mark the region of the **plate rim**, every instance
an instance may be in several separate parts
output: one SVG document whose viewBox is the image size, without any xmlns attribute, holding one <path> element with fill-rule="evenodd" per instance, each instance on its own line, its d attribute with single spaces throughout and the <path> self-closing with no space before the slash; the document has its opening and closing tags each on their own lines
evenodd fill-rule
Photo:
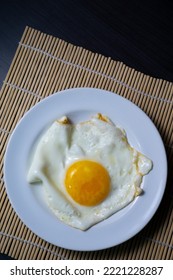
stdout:
<svg viewBox="0 0 173 280">
<path fill-rule="evenodd" d="M 163 196 L 165 190 L 167 178 L 167 159 L 164 144 L 159 132 L 156 127 L 152 121 L 144 111 L 131 101 L 113 92 L 106 90 L 95 88 L 84 88 L 72 88 L 60 91 L 48 96 L 37 103 L 27 111 L 19 121 L 13 131 L 7 144 L 4 160 L 4 169 L 3 167 L 4 175 L 5 187 L 10 201 L 13 208 L 19 217 L 24 223 L 27 227 L 41 238 L 57 246 L 62 247 L 66 249 L 81 251 L 88 251 L 99 250 L 109 248 L 115 246 L 124 242 L 131 238 L 144 228 L 148 223 L 154 215 L 159 206 Z M 61 96 L 59 95 L 74 93 L 80 96 L 81 92 L 85 93 L 87 95 L 89 91 L 94 91 L 100 94 L 101 92 L 105 94 L 109 94 L 117 98 L 123 102 L 129 103 L 133 110 L 134 107 L 139 112 L 143 114 L 144 118 L 152 124 L 153 129 L 155 129 L 157 135 L 162 146 L 162 152 L 165 158 L 163 159 L 165 164 L 165 178 L 163 178 L 162 186 L 162 191 L 160 195 L 160 199 L 158 199 L 157 203 L 150 214 L 147 221 L 141 226 L 134 230 L 136 232 L 128 236 L 127 235 L 125 240 L 116 244 L 111 244 L 112 242 L 108 244 L 98 246 L 94 247 L 89 245 L 81 248 L 77 246 L 65 246 L 51 241 L 42 236 L 32 228 L 30 228 L 23 217 L 23 215 L 17 211 L 13 199 L 11 199 L 9 187 L 7 181 L 8 181 L 7 168 L 9 154 L 11 144 L 14 136 L 17 132 L 16 132 L 23 122 L 28 115 L 32 114 L 32 111 L 35 110 L 53 98 L 57 98 L 54 96 Z"/>
</svg>

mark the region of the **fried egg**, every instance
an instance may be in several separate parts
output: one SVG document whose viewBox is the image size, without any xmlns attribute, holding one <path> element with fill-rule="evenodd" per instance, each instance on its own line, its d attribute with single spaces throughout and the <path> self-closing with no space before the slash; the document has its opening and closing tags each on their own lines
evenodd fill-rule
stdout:
<svg viewBox="0 0 173 280">
<path fill-rule="evenodd" d="M 142 191 L 141 185 L 143 176 L 147 174 L 152 168 L 152 161 L 129 145 L 125 131 L 116 125 L 107 117 L 100 114 L 93 116 L 88 121 L 72 124 L 66 116 L 58 120 L 53 122 L 44 134 L 39 141 L 33 156 L 27 177 L 28 183 L 42 182 L 46 203 L 58 219 L 70 226 L 74 227 L 81 230 L 85 230 L 109 217 L 113 214 L 126 206 L 136 198 Z"/>
</svg>

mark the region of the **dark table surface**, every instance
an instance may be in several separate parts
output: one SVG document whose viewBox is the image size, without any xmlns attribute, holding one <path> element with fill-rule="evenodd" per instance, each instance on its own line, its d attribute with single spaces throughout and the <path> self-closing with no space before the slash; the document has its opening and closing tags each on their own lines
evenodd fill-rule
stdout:
<svg viewBox="0 0 173 280">
<path fill-rule="evenodd" d="M 62 39 L 73 44 L 74 44 L 123 62 L 127 65 L 153 77 L 160 78 L 173 82 L 173 0 L 156 1 L 122 0 L 37 0 L 13 0 L 1 1 L 0 10 L 0 88 L 5 78 L 26 25 Z M 7 257 L 1 254 L 0 259 Z"/>
</svg>

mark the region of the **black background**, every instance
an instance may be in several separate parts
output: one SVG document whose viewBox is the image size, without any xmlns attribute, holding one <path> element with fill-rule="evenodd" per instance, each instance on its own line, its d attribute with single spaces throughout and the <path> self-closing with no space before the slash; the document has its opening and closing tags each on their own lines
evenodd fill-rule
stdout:
<svg viewBox="0 0 173 280">
<path fill-rule="evenodd" d="M 32 0 L 28 1 L 24 0 L 11 1 L 7 0 L 0 3 L 0 87 L 1 87 L 9 68 L 19 42 L 24 31 L 26 25 L 62 39 L 74 44 L 123 62 L 127 65 L 134 68 L 139 71 L 157 78 L 161 78 L 173 82 L 173 1 L 163 0 L 165 1 L 115 0 L 53 0 Z M 0 255 L 2 259 L 4 256 Z"/>
<path fill-rule="evenodd" d="M 1 1 L 0 8 L 0 87 L 6 75 L 17 47 L 26 25 L 37 29 L 65 40 L 73 44 L 81 46 L 92 51 L 97 52 L 123 62 L 127 65 L 153 77 L 165 79 L 173 82 L 173 1 L 165 1 L 115 0 L 32 0 L 28 1 L 17 0 L 11 1 Z"/>
</svg>

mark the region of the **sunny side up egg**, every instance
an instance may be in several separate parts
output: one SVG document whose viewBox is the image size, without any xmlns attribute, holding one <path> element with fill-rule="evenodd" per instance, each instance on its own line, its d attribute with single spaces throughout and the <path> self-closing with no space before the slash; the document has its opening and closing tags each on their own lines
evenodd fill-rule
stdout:
<svg viewBox="0 0 173 280">
<path fill-rule="evenodd" d="M 42 182 L 46 200 L 48 205 L 55 215 L 63 222 L 73 227 L 84 230 L 107 218 L 130 203 L 141 193 L 142 189 L 140 188 L 143 176 L 147 174 L 152 168 L 152 161 L 129 145 L 125 131 L 113 124 L 109 118 L 100 114 L 98 114 L 89 120 L 76 124 L 71 124 L 66 117 L 54 122 L 45 133 L 40 140 L 35 151 L 28 174 L 27 179 L 29 183 Z"/>
</svg>

